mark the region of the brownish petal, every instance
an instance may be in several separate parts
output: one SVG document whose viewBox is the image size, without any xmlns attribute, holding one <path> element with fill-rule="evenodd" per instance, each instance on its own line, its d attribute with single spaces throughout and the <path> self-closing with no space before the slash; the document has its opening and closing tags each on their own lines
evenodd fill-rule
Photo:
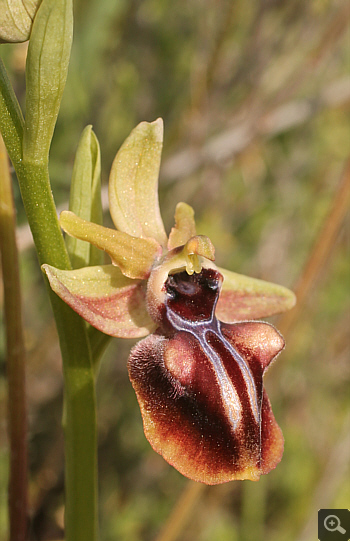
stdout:
<svg viewBox="0 0 350 541">
<path fill-rule="evenodd" d="M 267 365 L 283 346 L 283 341 L 278 333 L 270 325 L 252 322 L 225 326 L 221 335 L 213 324 L 200 338 L 200 331 L 179 331 L 171 338 L 153 334 L 133 347 L 128 363 L 130 378 L 137 395 L 142 414 L 145 433 L 153 448 L 184 475 L 194 480 L 208 484 L 222 483 L 235 479 L 245 479 L 258 480 L 261 474 L 266 473 L 276 466 L 283 454 L 283 437 L 273 415 L 269 401 L 263 389 L 262 376 Z M 260 338 L 266 343 L 260 346 Z M 245 324 L 247 333 L 245 338 Z"/>
</svg>

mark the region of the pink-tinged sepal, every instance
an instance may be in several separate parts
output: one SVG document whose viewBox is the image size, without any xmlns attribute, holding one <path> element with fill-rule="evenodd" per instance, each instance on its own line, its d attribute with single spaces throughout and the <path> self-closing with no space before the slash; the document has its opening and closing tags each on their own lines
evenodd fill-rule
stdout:
<svg viewBox="0 0 350 541">
<path fill-rule="evenodd" d="M 263 389 L 262 375 L 265 369 L 284 346 L 283 339 L 272 326 L 257 321 L 229 325 L 218 322 L 214 313 L 222 279 L 221 274 L 212 269 L 203 269 L 201 273 L 190 276 L 185 272 L 169 276 L 166 285 L 166 295 L 164 319 L 158 334 L 151 335 L 137 344 L 132 350 L 128 364 L 130 378 L 136 392 L 142 413 L 145 433 L 153 448 L 184 475 L 194 480 L 210 484 L 221 483 L 235 479 L 246 479 L 257 480 L 262 473 L 266 473 L 276 466 L 283 453 L 283 437 L 274 417 L 267 397 Z"/>
<path fill-rule="evenodd" d="M 145 297 L 146 292 L 144 282 L 139 280 L 133 280 L 124 276 L 118 268 L 112 265 L 89 267 L 68 271 L 60 270 L 48 265 L 43 265 L 43 270 L 48 277 L 52 290 L 74 310 L 93 326 L 108 335 L 123 338 L 137 338 L 146 336 L 155 330 L 155 325 L 149 316 L 146 308 Z"/>
<path fill-rule="evenodd" d="M 218 302 L 216 310 L 216 317 L 222 321 L 227 322 L 231 322 L 262 318 L 281 313 L 294 307 L 296 300 L 295 294 L 285 287 L 258 279 L 232 272 L 221 268 L 216 269 L 223 275 L 224 279 L 223 285 Z"/>
</svg>

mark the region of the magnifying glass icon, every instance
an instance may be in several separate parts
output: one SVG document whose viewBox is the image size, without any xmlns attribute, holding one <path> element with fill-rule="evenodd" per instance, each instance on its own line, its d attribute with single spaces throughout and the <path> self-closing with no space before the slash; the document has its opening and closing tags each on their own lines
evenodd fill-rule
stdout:
<svg viewBox="0 0 350 541">
<path fill-rule="evenodd" d="M 324 522 L 324 526 L 327 530 L 331 532 L 338 531 L 342 534 L 346 534 L 346 530 L 342 527 L 341 526 L 340 519 L 335 515 L 329 515 L 325 518 Z"/>
</svg>

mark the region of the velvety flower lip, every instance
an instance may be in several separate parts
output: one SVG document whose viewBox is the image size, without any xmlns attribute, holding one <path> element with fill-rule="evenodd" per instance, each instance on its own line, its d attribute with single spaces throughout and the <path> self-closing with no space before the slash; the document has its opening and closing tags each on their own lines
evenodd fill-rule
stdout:
<svg viewBox="0 0 350 541">
<path fill-rule="evenodd" d="M 263 373 L 284 346 L 283 338 L 270 324 L 255 321 L 224 325 L 215 318 L 215 308 L 223 277 L 214 269 L 204 269 L 199 273 L 189 274 L 185 271 L 169 276 L 166 283 L 166 295 L 165 306 L 158 331 L 142 340 L 132 349 L 128 363 L 129 375 L 137 396 L 142 414 L 145 433 L 153 448 L 184 475 L 196 481 L 213 484 L 239 479 L 258 480 L 261 474 L 269 472 L 280 461 L 283 450 L 283 437 L 273 415 L 262 381 Z"/>
<path fill-rule="evenodd" d="M 146 436 L 154 449 L 183 474 L 192 479 L 209 484 L 221 483 L 234 479 L 256 479 L 276 466 L 283 454 L 283 436 L 274 418 L 263 384 L 264 372 L 284 347 L 284 340 L 272 325 L 252 320 L 287 310 L 295 304 L 295 295 L 286 288 L 219 268 L 215 264 L 215 250 L 209 238 L 196 232 L 193 208 L 185 203 L 178 203 L 175 212 L 175 224 L 167 239 L 160 213 L 157 191 L 163 132 L 163 122 L 159 119 L 152 123 L 142 122 L 131 133 L 117 154 L 112 166 L 109 182 L 110 213 L 116 229 L 109 229 L 86 220 L 68 211 L 61 213 L 60 224 L 67 234 L 92 244 L 109 254 L 112 264 L 87 267 L 66 271 L 44 265 L 43 269 L 54 291 L 93 326 L 111 336 L 133 338 L 145 337 L 132 349 L 128 363 L 129 374 L 140 406 Z"/>
</svg>

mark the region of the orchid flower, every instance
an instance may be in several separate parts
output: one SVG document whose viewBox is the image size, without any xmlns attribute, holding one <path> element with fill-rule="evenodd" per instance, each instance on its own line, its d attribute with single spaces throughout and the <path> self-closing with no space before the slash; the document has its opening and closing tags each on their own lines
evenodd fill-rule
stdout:
<svg viewBox="0 0 350 541">
<path fill-rule="evenodd" d="M 53 290 L 89 323 L 104 333 L 121 338 L 144 338 L 132 348 L 128 362 L 129 375 L 141 409 L 145 434 L 152 447 L 185 476 L 207 484 L 215 484 L 237 479 L 257 480 L 276 466 L 283 454 L 283 437 L 274 417 L 263 384 L 263 373 L 284 347 L 284 340 L 272 325 L 254 320 L 287 310 L 295 304 L 294 294 L 284 287 L 234 273 L 216 266 L 214 248 L 209 238 L 196 233 L 193 208 L 180 202 L 175 209 L 175 224 L 167 238 L 159 208 L 157 190 L 163 135 L 163 122 L 159 119 L 152 123 L 141 122 L 131 133 L 118 152 L 112 166 L 109 183 L 110 213 L 116 229 L 110 229 L 88 221 L 68 211 L 61 213 L 60 224 L 65 232 L 104 251 L 110 256 L 111 264 L 64 271 L 46 265 L 42 266 Z"/>
</svg>

